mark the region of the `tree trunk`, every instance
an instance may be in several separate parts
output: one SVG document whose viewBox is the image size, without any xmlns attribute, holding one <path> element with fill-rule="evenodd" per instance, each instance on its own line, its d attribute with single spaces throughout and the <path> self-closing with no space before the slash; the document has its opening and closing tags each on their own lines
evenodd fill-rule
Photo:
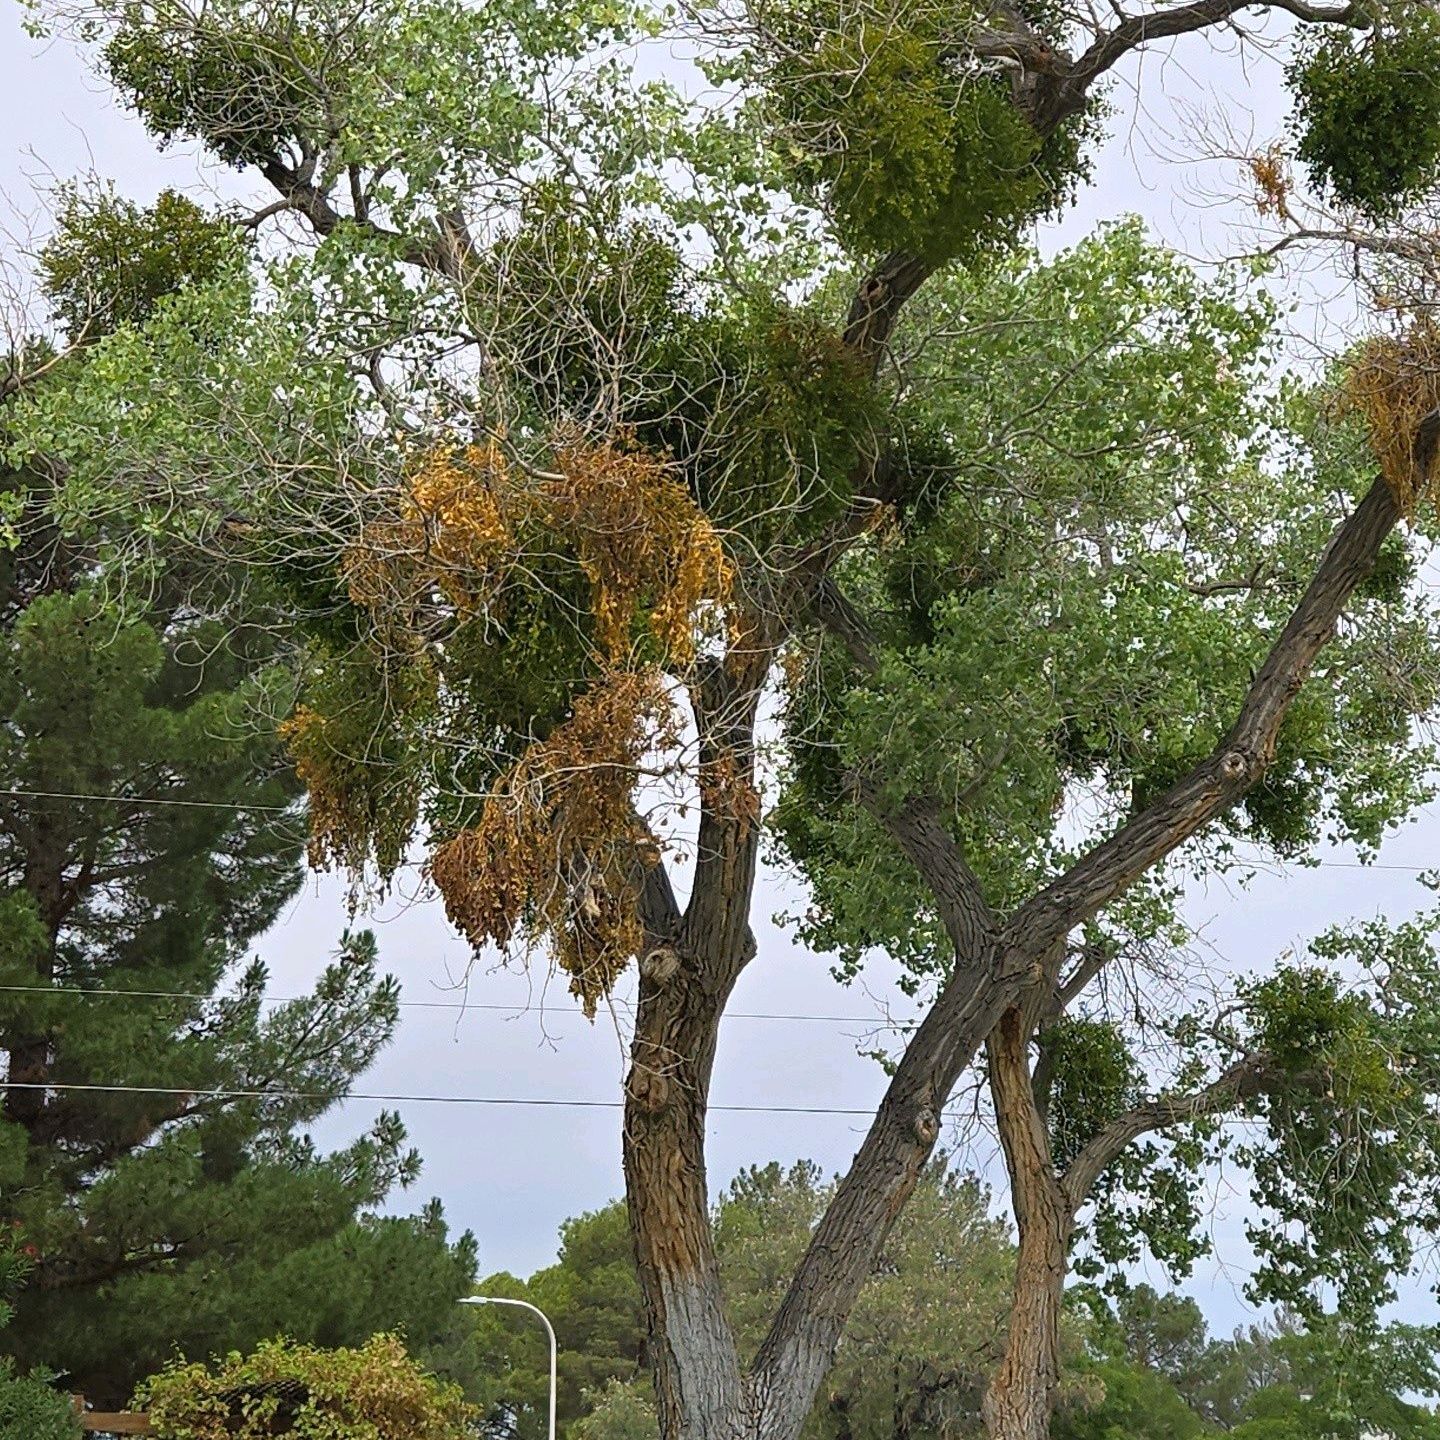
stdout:
<svg viewBox="0 0 1440 1440">
<path fill-rule="evenodd" d="M 1010 1323 L 1003 1361 L 993 1378 L 982 1405 L 989 1440 L 1047 1440 L 1058 1388 L 1060 1359 L 1060 1319 L 1070 1227 L 1069 1217 L 1058 1209 L 1031 1218 L 1021 1231 Z"/>
<path fill-rule="evenodd" d="M 723 1304 L 711 1232 L 704 1146 L 706 1109 L 721 1003 L 706 995 L 688 974 L 676 971 L 663 983 L 644 979 L 631 1067 L 626 1086 L 624 1166 L 632 1233 L 642 1294 L 645 1298 L 661 1433 L 668 1440 L 737 1440 L 744 1433 L 742 1381 L 735 1341 Z"/>
<path fill-rule="evenodd" d="M 7 1078 L 10 1082 L 5 1091 L 3 1112 L 6 1120 L 32 1130 L 44 1112 L 46 1091 L 42 1088 L 11 1088 L 21 1086 L 43 1086 L 49 1078 L 51 1056 L 49 1039 L 45 1038 L 18 1038 L 9 1040 L 7 1051 Z"/>
<path fill-rule="evenodd" d="M 755 1440 L 758 1408 L 742 1368 L 723 1300 L 712 1236 L 705 1159 L 706 1112 L 721 1015 L 735 982 L 756 951 L 749 921 L 761 837 L 754 786 L 753 740 L 756 709 L 769 665 L 770 653 L 758 644 L 752 652 L 705 670 L 691 690 L 700 747 L 701 810 L 692 893 L 682 915 L 668 891 L 645 906 L 648 953 L 641 957 L 639 1001 L 626 1093 L 623 1153 L 629 1216 L 640 1284 L 645 1301 L 661 1433 L 668 1440 Z"/>
<path fill-rule="evenodd" d="M 1035 1101 L 1028 1058 L 1029 1024 L 1014 1008 L 1006 1012 L 988 1045 L 991 1090 L 1010 1176 L 1019 1243 L 1006 1351 L 982 1404 L 989 1440 L 1047 1440 L 1059 1382 L 1061 1308 L 1073 1214 L 1055 1173 L 1047 1133 Z"/>
<path fill-rule="evenodd" d="M 1037 1223 L 1027 1224 L 1021 1232 L 1012 1310 L 1005 1354 L 982 1404 L 989 1440 L 1047 1440 L 1059 1381 L 1060 1318 L 1069 1234 L 1069 1219 L 1058 1212 Z"/>
</svg>

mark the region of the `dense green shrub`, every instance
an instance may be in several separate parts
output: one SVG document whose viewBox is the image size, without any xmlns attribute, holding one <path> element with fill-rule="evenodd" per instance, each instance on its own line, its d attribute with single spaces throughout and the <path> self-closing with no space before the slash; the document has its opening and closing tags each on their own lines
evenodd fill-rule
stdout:
<svg viewBox="0 0 1440 1440">
<path fill-rule="evenodd" d="M 68 1397 L 51 1387 L 46 1372 L 35 1371 L 25 1375 L 15 1374 L 11 1360 L 0 1358 L 0 1440 L 78 1440 L 82 1433 L 79 1420 Z"/>
<path fill-rule="evenodd" d="M 149 1410 L 153 1434 L 160 1440 L 237 1440 L 288 1434 L 308 1440 L 463 1440 L 473 1413 L 457 1387 L 423 1373 L 395 1335 L 376 1335 L 360 1349 L 325 1349 L 278 1340 L 264 1343 L 250 1357 L 234 1353 L 213 1365 L 177 1362 L 141 1386 L 135 1404 Z"/>
<path fill-rule="evenodd" d="M 1302 129 L 1299 154 L 1314 181 L 1330 190 L 1336 198 L 1376 219 L 1391 215 L 1435 182 L 1440 163 L 1440 16 L 1423 6 L 1408 7 L 1403 26 L 1378 25 L 1359 40 L 1340 30 L 1303 49 L 1290 73 Z"/>
</svg>

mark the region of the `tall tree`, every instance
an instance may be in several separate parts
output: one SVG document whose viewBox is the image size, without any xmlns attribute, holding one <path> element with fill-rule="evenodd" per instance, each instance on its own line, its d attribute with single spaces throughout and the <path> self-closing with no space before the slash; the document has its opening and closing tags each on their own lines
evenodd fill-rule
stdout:
<svg viewBox="0 0 1440 1440">
<path fill-rule="evenodd" d="M 373 937 L 349 933 L 309 996 L 267 1004 L 265 968 L 246 952 L 299 889 L 304 826 L 295 781 L 280 757 L 274 723 L 289 708 L 294 683 L 263 626 L 205 612 L 203 590 L 178 568 L 158 577 L 150 593 L 121 601 L 107 589 L 100 557 L 124 526 L 78 541 L 59 532 L 50 509 L 59 470 L 53 456 L 29 454 L 0 474 L 10 533 L 0 557 L 0 1211 L 34 1257 L 1 1347 L 28 1363 L 46 1361 L 101 1401 L 124 1402 L 135 1382 L 174 1353 L 250 1344 L 277 1330 L 338 1344 L 413 1319 L 423 1344 L 474 1271 L 471 1241 L 451 1248 L 438 1212 L 410 1221 L 363 1218 L 419 1168 L 397 1116 L 382 1114 L 369 1133 L 335 1154 L 320 1154 L 302 1131 L 338 1100 L 391 1037 L 397 1020 L 397 982 L 379 974 Z M 75 197 L 47 259 L 56 307 L 71 324 L 71 352 L 16 351 L 6 389 L 6 413 L 29 390 L 96 361 L 104 330 L 143 318 L 164 292 L 196 281 L 233 247 L 231 231 L 173 195 L 149 213 L 106 199 L 93 206 Z M 426 1296 L 411 1289 L 421 1275 L 434 1287 Z"/>
<path fill-rule="evenodd" d="M 810 1412 L 852 1308 L 935 1147 L 946 1103 L 983 1048 L 1012 1173 L 1021 1249 L 1010 1344 L 985 1412 L 996 1440 L 1040 1440 L 1055 1398 L 1059 1289 L 1082 1192 L 1058 1194 L 1052 1136 L 1036 1116 L 1046 1028 L 1128 962 L 1173 940 L 1179 881 L 1246 848 L 1299 857 L 1333 834 L 1371 845 L 1428 790 L 1413 721 L 1432 706 L 1432 618 L 1408 586 L 1423 540 L 1399 526 L 1431 493 L 1440 388 L 1424 316 L 1360 353 L 1343 386 L 1352 415 L 1281 405 L 1265 310 L 1232 275 L 1203 282 L 1123 228 L 1046 267 L 1014 247 L 1035 216 L 1060 208 L 1084 172 L 1102 81 L 1137 51 L 1278 14 L 1295 21 L 1293 146 L 1315 181 L 1373 233 L 1437 179 L 1435 12 L 1426 4 L 1170 0 L 1117 11 L 1061 4 L 729 4 L 700 9 L 691 34 L 713 86 L 632 85 L 626 48 L 658 32 L 656 17 L 595 0 L 562 8 L 418 0 L 100 4 L 77 16 L 115 83 L 160 140 L 194 137 L 271 188 L 250 225 L 302 240 L 258 273 L 239 267 L 106 338 L 72 384 L 25 407 L 25 441 L 67 462 L 62 514 L 75 529 L 119 506 L 138 524 L 264 570 L 314 637 L 310 676 L 286 733 L 312 800 L 312 858 L 388 877 L 422 829 L 450 916 L 475 945 L 547 945 L 589 1009 L 632 962 L 641 977 L 624 1127 L 627 1196 L 667 1440 L 794 1440 Z M 754 1352 L 741 1358 L 711 1231 L 704 1161 L 706 1103 L 724 1005 L 756 951 L 749 918 L 763 830 L 756 729 L 770 686 L 782 691 L 784 765 L 774 834 L 812 888 L 805 934 L 855 960 L 883 944 L 934 997 Z M 1179 1071 L 1152 1097 L 1112 1053 L 1112 1115 L 1198 1105 L 1220 1079 Z M 1260 999 L 1215 1044 L 1248 1065 L 1266 1036 Z M 1329 1232 L 1313 1228 L 1271 1268 L 1303 1288 Z M 1269 212 L 1291 213 L 1283 154 L 1254 167 Z M 1278 1173 L 1264 1202 L 1300 1225 L 1322 1213 Z M 694 861 L 683 906 L 665 864 L 676 842 Z M 1339 1000 L 1323 1037 L 1345 1049 L 1351 1008 Z M 1293 981 L 1324 1012 L 1329 990 Z"/>
</svg>

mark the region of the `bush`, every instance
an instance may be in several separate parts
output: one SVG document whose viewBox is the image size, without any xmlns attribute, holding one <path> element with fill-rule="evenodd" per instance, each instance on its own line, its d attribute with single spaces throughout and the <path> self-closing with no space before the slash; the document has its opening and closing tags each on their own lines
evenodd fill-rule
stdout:
<svg viewBox="0 0 1440 1440">
<path fill-rule="evenodd" d="M 159 1440 L 249 1440 L 288 1434 L 304 1440 L 464 1440 L 476 1415 L 456 1387 L 423 1373 L 395 1335 L 377 1335 L 359 1349 L 322 1349 L 281 1340 L 268 1341 L 247 1358 L 234 1352 L 212 1367 L 178 1362 L 140 1386 L 135 1405 L 148 1410 L 153 1434 Z"/>
<path fill-rule="evenodd" d="M 82 1433 L 80 1423 L 68 1397 L 51 1388 L 47 1374 L 37 1371 L 25 1376 L 15 1375 L 11 1360 L 0 1358 L 0 1440 L 78 1440 Z"/>
</svg>

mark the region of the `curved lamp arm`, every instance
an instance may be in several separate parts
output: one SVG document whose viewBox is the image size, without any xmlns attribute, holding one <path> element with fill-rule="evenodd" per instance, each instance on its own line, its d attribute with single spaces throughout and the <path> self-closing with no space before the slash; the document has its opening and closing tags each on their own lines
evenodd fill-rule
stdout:
<svg viewBox="0 0 1440 1440">
<path fill-rule="evenodd" d="M 548 1440 L 556 1440 L 557 1362 L 557 1342 L 555 1332 L 549 1319 L 541 1309 L 527 1301 L 506 1297 L 476 1296 L 463 1298 L 459 1303 L 469 1305 L 495 1304 L 524 1309 L 538 1317 L 546 1330 L 549 1344 L 549 1391 Z"/>
</svg>

